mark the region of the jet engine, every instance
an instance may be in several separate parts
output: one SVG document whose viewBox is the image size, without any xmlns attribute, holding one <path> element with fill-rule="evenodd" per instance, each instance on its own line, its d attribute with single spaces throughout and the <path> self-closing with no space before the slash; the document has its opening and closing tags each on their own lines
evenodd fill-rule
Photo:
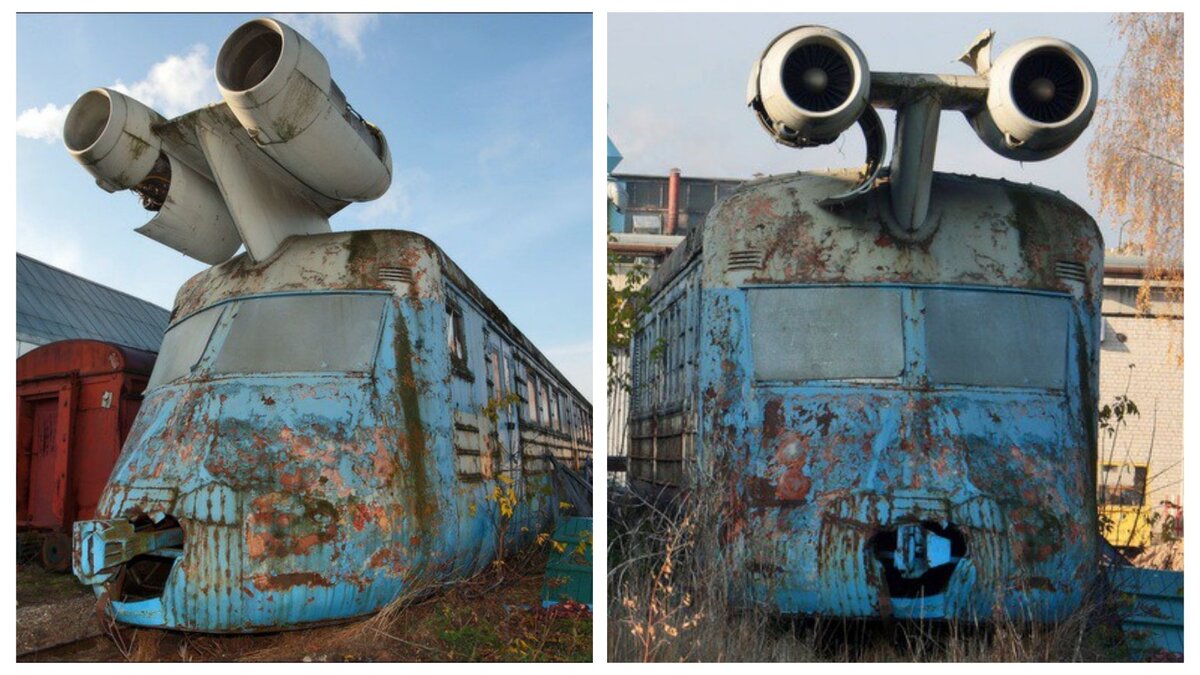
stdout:
<svg viewBox="0 0 1200 675">
<path fill-rule="evenodd" d="M 752 69 L 748 89 L 748 102 L 754 109 L 761 124 L 781 143 L 795 147 L 808 147 L 830 143 L 857 121 L 868 104 L 870 89 L 870 72 L 865 57 L 854 42 L 838 31 L 822 26 L 800 26 L 781 35 L 772 42 Z"/>
<path fill-rule="evenodd" d="M 1055 156 L 1071 145 L 1089 124 L 1095 109 L 1097 98 L 1097 78 L 1093 67 L 1084 54 L 1071 44 L 1054 38 L 1034 38 L 1017 43 L 1003 52 L 987 73 L 988 91 L 985 105 L 967 115 L 974 130 L 989 148 L 1007 158 L 1022 161 L 1037 161 Z"/>
<path fill-rule="evenodd" d="M 387 142 L 379 128 L 362 119 L 330 76 L 327 60 L 308 40 L 280 21 L 259 18 L 236 29 L 221 47 L 216 64 L 217 85 L 226 102 L 201 108 L 170 120 L 137 101 L 112 89 L 93 89 L 82 95 L 70 109 L 64 128 L 64 142 L 69 152 L 106 191 L 131 190 L 156 217 L 136 231 L 205 263 L 218 264 L 232 257 L 243 243 L 253 260 L 267 259 L 287 237 L 330 232 L 328 217 L 353 201 L 370 201 L 383 195 L 391 185 L 392 165 Z"/>
<path fill-rule="evenodd" d="M 367 202 L 383 195 L 390 185 L 392 168 L 390 152 L 381 130 L 362 119 L 347 103 L 344 95 L 331 78 L 327 60 L 307 39 L 281 22 L 270 19 L 256 19 L 235 30 L 222 46 L 216 61 L 217 82 L 225 102 L 253 140 L 268 155 L 306 185 L 332 199 Z"/>
</svg>

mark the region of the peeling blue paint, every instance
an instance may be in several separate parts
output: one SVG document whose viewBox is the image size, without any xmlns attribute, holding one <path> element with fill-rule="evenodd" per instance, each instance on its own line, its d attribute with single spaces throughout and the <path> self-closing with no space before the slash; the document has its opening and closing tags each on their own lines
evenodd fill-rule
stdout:
<svg viewBox="0 0 1200 675">
<path fill-rule="evenodd" d="M 905 244 L 892 239 L 882 221 L 887 194 L 867 193 L 855 210 L 827 211 L 816 206 L 822 195 L 838 193 L 853 177 L 802 173 L 749 182 L 715 208 L 702 231 L 693 232 L 650 281 L 651 304 L 634 337 L 630 478 L 636 487 L 685 489 L 712 479 L 726 495 L 724 533 L 733 569 L 729 582 L 739 605 L 765 605 L 783 613 L 865 617 L 989 619 L 998 612 L 1046 620 L 1061 618 L 1077 607 L 1097 572 L 1095 468 L 1101 241 L 1093 219 L 1059 195 L 991 180 L 935 174 L 930 218 L 940 224 L 926 241 Z M 768 290 L 798 297 L 845 289 L 897 296 L 895 320 L 864 321 L 858 299 L 811 316 L 753 316 L 751 295 Z M 958 342 L 930 326 L 934 311 L 947 306 L 970 343 Z M 869 351 L 853 351 L 860 335 L 840 332 L 857 325 L 895 332 Z M 975 330 L 985 320 L 1015 330 L 1016 342 Z M 796 366 L 790 377 L 777 361 L 760 363 L 770 349 Z M 822 358 L 856 376 L 812 376 L 828 369 Z M 1012 350 L 1011 360 L 988 364 L 987 355 Z M 988 312 L 991 307 L 1021 308 L 1008 317 Z M 680 455 L 684 471 L 671 467 Z"/>
</svg>

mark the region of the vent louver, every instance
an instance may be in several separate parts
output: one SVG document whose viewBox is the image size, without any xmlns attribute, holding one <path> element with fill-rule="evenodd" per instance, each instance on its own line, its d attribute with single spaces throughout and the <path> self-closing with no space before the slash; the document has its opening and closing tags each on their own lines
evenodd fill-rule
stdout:
<svg viewBox="0 0 1200 675">
<path fill-rule="evenodd" d="M 407 267 L 380 267 L 378 274 L 379 279 L 387 282 L 411 284 L 413 281 L 413 273 L 411 268 Z"/>
<path fill-rule="evenodd" d="M 1084 283 L 1088 280 L 1085 266 L 1081 263 L 1070 261 L 1058 261 L 1055 266 L 1055 270 L 1057 275 L 1060 279 Z"/>
<path fill-rule="evenodd" d="M 729 254 L 726 270 L 753 269 L 761 269 L 764 262 L 764 254 L 762 250 L 758 249 L 749 248 L 734 251 Z"/>
</svg>

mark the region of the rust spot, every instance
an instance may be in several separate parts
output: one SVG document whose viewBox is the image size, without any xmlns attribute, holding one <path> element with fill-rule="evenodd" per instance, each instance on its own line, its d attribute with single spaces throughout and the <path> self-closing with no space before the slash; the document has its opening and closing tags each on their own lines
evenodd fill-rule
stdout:
<svg viewBox="0 0 1200 675">
<path fill-rule="evenodd" d="M 254 585 L 259 591 L 278 590 L 283 590 L 298 586 L 321 587 L 331 587 L 333 584 L 323 576 L 309 572 L 297 572 L 277 575 L 258 575 L 254 577 Z"/>
<path fill-rule="evenodd" d="M 782 501 L 801 501 L 807 498 L 812 482 L 808 477 L 804 475 L 800 466 L 790 466 L 783 476 L 776 487 L 776 497 Z"/>
</svg>

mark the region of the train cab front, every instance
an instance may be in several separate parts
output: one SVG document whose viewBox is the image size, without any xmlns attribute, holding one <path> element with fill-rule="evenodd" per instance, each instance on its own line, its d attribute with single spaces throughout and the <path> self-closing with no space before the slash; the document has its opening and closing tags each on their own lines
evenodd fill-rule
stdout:
<svg viewBox="0 0 1200 675">
<path fill-rule="evenodd" d="M 975 287 L 863 285 L 838 287 L 759 287 L 743 292 L 747 348 L 740 364 L 723 354 L 722 378 L 749 382 L 741 401 L 720 400 L 715 435 L 737 433 L 731 418 L 747 419 L 745 436 L 728 439 L 730 444 L 753 448 L 742 468 L 749 516 L 744 532 L 746 566 L 754 595 L 787 613 L 869 617 L 989 619 L 997 612 L 1052 620 L 1077 606 L 1095 561 L 1093 506 L 1090 484 L 1094 425 L 1075 392 L 1086 391 L 1089 329 L 1068 294 Z"/>
<path fill-rule="evenodd" d="M 400 411 L 381 393 L 394 385 L 395 368 L 375 368 L 376 361 L 389 362 L 392 336 L 390 295 L 376 292 L 263 294 L 227 300 L 185 316 L 168 329 L 144 402 L 96 512 L 96 519 L 75 524 L 74 570 L 81 581 L 92 586 L 111 615 L 121 623 L 203 632 L 242 632 L 291 628 L 371 613 L 394 597 L 415 554 L 407 549 L 418 533 L 410 527 L 417 510 L 396 495 L 405 494 L 404 476 L 424 468 L 400 466 L 395 449 L 404 443 Z"/>
</svg>

